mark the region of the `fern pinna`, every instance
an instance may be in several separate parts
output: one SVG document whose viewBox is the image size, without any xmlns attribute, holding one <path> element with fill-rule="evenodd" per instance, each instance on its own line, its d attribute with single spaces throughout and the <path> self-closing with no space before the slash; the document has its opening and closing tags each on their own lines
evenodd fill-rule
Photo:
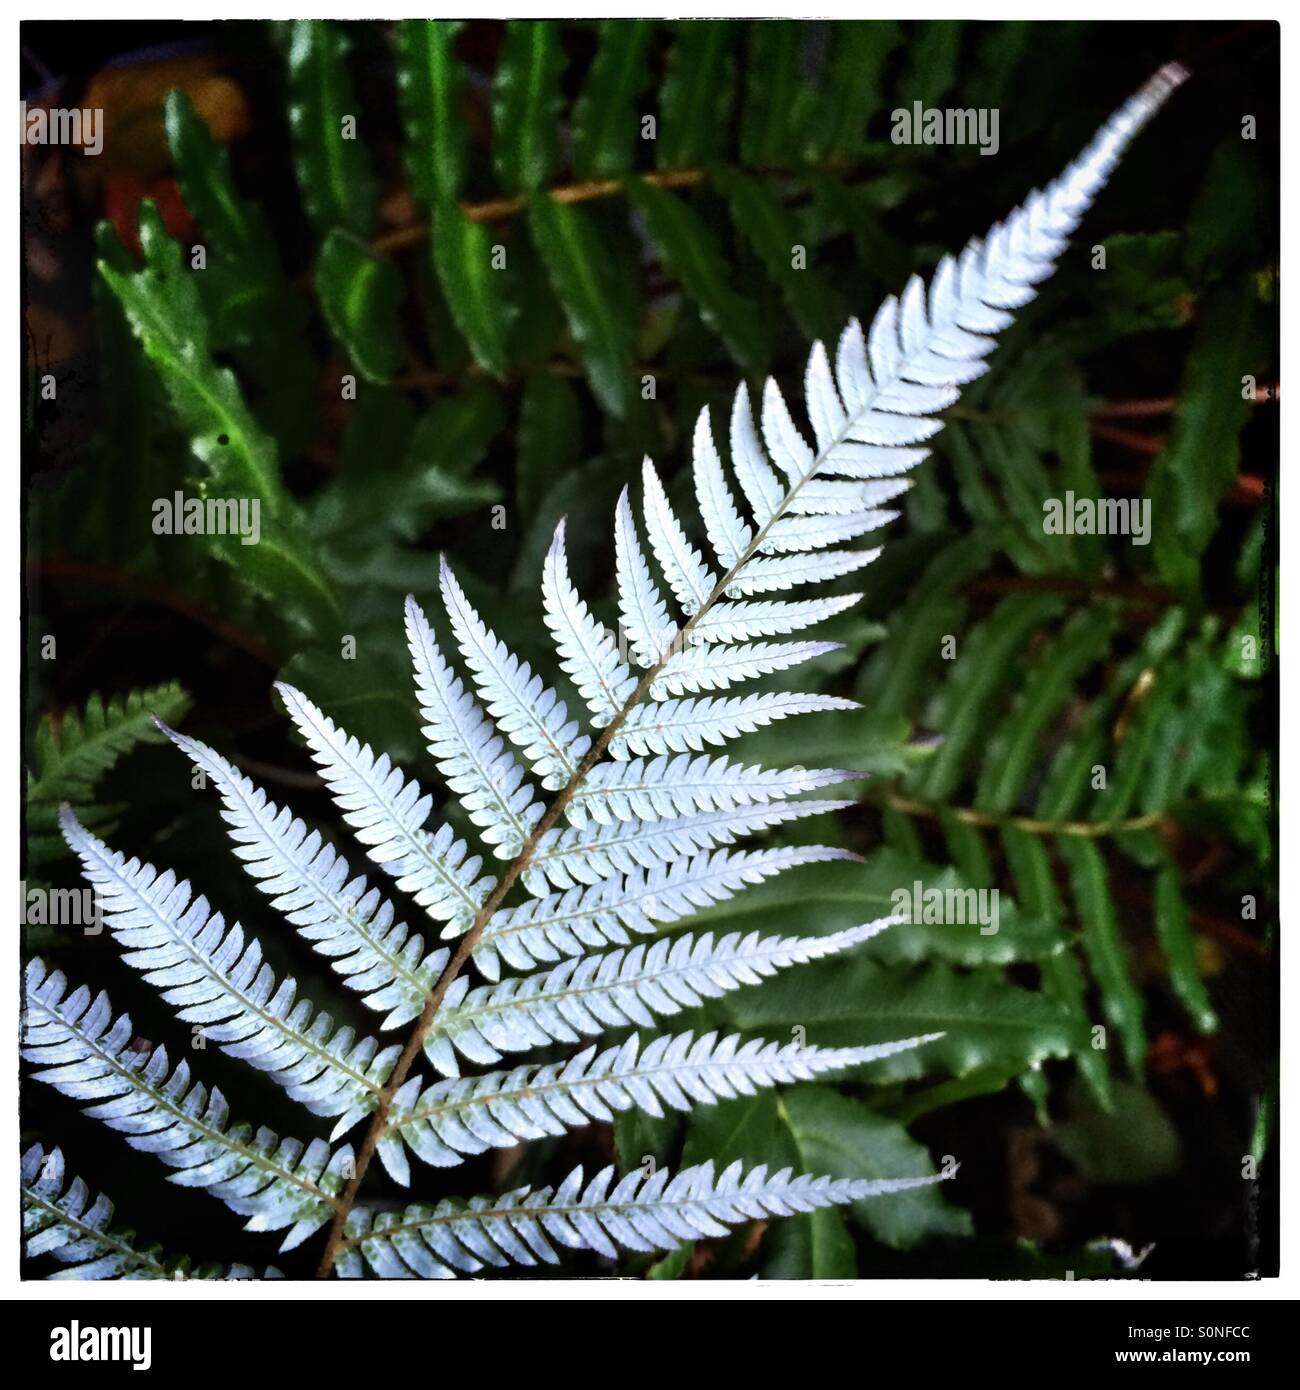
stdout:
<svg viewBox="0 0 1300 1390">
<path fill-rule="evenodd" d="M 435 797 L 287 684 L 278 689 L 345 821 L 373 859 L 455 945 L 431 947 L 374 885 L 209 746 L 165 730 L 219 791 L 237 857 L 290 922 L 376 1015 L 376 1036 L 360 1036 L 300 998 L 293 977 L 277 978 L 257 941 L 176 876 L 112 850 L 64 807 L 61 829 L 100 896 L 111 936 L 185 1024 L 271 1077 L 310 1113 L 334 1121 L 330 1137 L 304 1143 L 231 1119 L 224 1097 L 159 1047 L 135 1051 L 129 1017 L 36 959 L 27 968 L 25 1054 L 42 1078 L 172 1168 L 171 1181 L 204 1188 L 290 1249 L 328 1225 L 319 1274 L 442 1277 L 510 1264 L 557 1264 L 560 1249 L 665 1251 L 747 1220 L 803 1212 L 933 1183 L 946 1174 L 850 1179 L 703 1163 L 679 1171 L 573 1172 L 557 1186 L 405 1206 L 357 1201 L 373 1156 L 402 1187 L 418 1182 L 410 1158 L 438 1167 L 637 1108 L 655 1115 L 829 1073 L 934 1041 L 935 1033 L 868 1047 L 832 1048 L 687 1032 L 642 1038 L 635 1030 L 798 964 L 849 950 L 892 925 L 887 918 L 825 936 L 659 934 L 659 928 L 785 868 L 843 853 L 818 847 L 734 849 L 751 832 L 844 804 L 814 794 L 858 774 L 831 770 L 766 770 L 711 750 L 762 724 L 847 703 L 819 696 L 717 694 L 748 678 L 790 667 L 825 649 L 793 635 L 854 603 L 855 596 L 791 599 L 767 596 L 851 574 L 879 552 L 845 546 L 880 529 L 962 386 L 982 374 L 996 334 L 1031 300 L 1127 144 L 1186 74 L 1165 67 L 1107 123 L 1077 162 L 989 233 L 883 304 L 867 330 L 851 321 L 832 358 L 816 343 L 805 377 L 810 443 L 769 379 L 756 420 L 746 387 L 737 389 L 728 432 L 734 493 L 706 411 L 694 431 L 693 478 L 708 547 L 689 539 L 650 460 L 644 466 L 639 520 L 626 489 L 615 513 L 617 600 L 629 661 L 570 581 L 562 522 L 544 563 L 542 601 L 561 667 L 591 716 L 588 734 L 560 697 L 485 626 L 444 562 L 440 587 L 456 650 L 442 645 L 421 607 L 408 599 L 405 627 L 431 756 L 482 842 L 478 850 L 446 824 L 428 829 Z M 30 1152 L 24 1166 L 29 1251 L 52 1250 L 86 1275 L 166 1272 L 160 1257 L 105 1229 L 111 1209 L 77 1181 L 63 1192 L 62 1155 Z M 497 1068 L 509 1057 L 556 1044 L 573 1049 L 564 1060 Z"/>
</svg>

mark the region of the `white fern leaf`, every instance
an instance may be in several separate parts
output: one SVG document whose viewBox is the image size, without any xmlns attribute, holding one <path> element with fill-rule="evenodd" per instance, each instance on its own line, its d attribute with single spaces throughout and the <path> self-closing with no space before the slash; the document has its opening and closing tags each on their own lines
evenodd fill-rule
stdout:
<svg viewBox="0 0 1300 1390">
<path fill-rule="evenodd" d="M 769 377 L 764 384 L 761 419 L 762 435 L 770 456 L 785 475 L 790 488 L 798 487 L 816 471 L 817 455 L 796 426 L 776 381 Z"/>
<path fill-rule="evenodd" d="M 748 550 L 753 537 L 750 527 L 742 520 L 724 474 L 723 466 L 713 439 L 708 409 L 704 407 L 697 418 L 693 450 L 693 472 L 698 505 L 708 538 L 723 569 L 730 571 Z"/>
<path fill-rule="evenodd" d="M 881 528 L 896 519 L 899 513 L 889 510 L 866 510 L 833 517 L 785 515 L 772 523 L 758 549 L 764 555 L 818 550 L 830 545 L 842 544 Z"/>
<path fill-rule="evenodd" d="M 616 569 L 620 616 L 624 633 L 634 658 L 643 669 L 660 661 L 677 632 L 640 546 L 628 490 L 625 486 L 620 496 L 617 508 L 615 529 Z"/>
<path fill-rule="evenodd" d="M 457 1052 L 477 1064 L 494 1064 L 507 1052 L 522 1052 L 554 1042 L 574 1043 L 616 1027 L 652 1025 L 655 1013 L 666 1017 L 745 985 L 757 983 L 783 968 L 827 957 L 862 943 L 894 923 L 884 919 L 821 937 L 764 937 L 757 933 L 731 933 L 715 941 L 711 932 L 699 937 L 688 934 L 565 961 L 551 970 L 472 989 L 461 975 L 449 989 L 439 1018 L 425 1043 L 426 1054 L 443 1075 L 458 1075 Z"/>
<path fill-rule="evenodd" d="M 489 921 L 474 952 L 473 960 L 486 979 L 499 980 L 502 960 L 511 968 L 523 971 L 606 946 L 628 944 L 634 934 L 653 934 L 658 925 L 676 921 L 710 904 L 727 899 L 747 885 L 803 864 L 855 858 L 846 851 L 814 845 L 735 852 L 721 850 L 616 874 L 591 886 L 577 886 L 497 912 Z"/>
<path fill-rule="evenodd" d="M 914 467 L 928 456 L 930 450 L 865 444 L 844 440 L 829 448 L 819 473 L 841 477 L 866 480 L 892 477 Z"/>
<path fill-rule="evenodd" d="M 789 634 L 826 620 L 856 605 L 863 597 L 858 592 L 829 598 L 787 601 L 771 600 L 756 602 L 717 602 L 698 619 L 691 635 L 700 642 L 742 643 L 757 638 Z"/>
<path fill-rule="evenodd" d="M 161 729 L 216 783 L 238 858 L 272 903 L 317 951 L 330 959 L 333 968 L 370 1008 L 386 1014 L 380 1028 L 394 1028 L 419 1016 L 426 996 L 448 961 L 446 949 L 425 953 L 423 938 L 395 919 L 394 907 L 361 877 L 351 878 L 347 862 L 315 831 L 311 831 L 287 809 L 278 808 L 261 789 L 207 745 L 160 725 Z"/>
<path fill-rule="evenodd" d="M 294 687 L 278 682 L 277 688 L 296 727 L 306 741 L 336 804 L 371 858 L 394 875 L 398 887 L 411 894 L 430 915 L 439 921 L 471 920 L 496 884 L 494 878 L 478 876 L 482 861 L 445 824 L 433 835 L 423 829 L 433 801 L 384 754 L 376 757 L 370 748 L 345 732 Z"/>
<path fill-rule="evenodd" d="M 392 1099 L 386 1133 L 398 1136 L 425 1162 L 438 1167 L 458 1166 L 467 1156 L 564 1133 L 571 1127 L 612 1120 L 617 1114 L 635 1108 L 658 1118 L 668 1109 L 682 1111 L 865 1064 L 923 1045 L 943 1035 L 930 1034 L 872 1046 L 829 1048 L 708 1033 L 698 1037 L 690 1032 L 657 1037 L 643 1046 L 636 1035 L 599 1053 L 594 1045 L 561 1062 L 491 1072 L 474 1078 L 449 1078 L 427 1086 L 416 1077 Z M 401 1165 L 393 1175 L 401 1180 Z"/>
<path fill-rule="evenodd" d="M 754 518 L 760 528 L 765 527 L 780 508 L 786 490 L 769 464 L 754 426 L 747 386 L 743 382 L 737 389 L 733 403 L 730 427 L 731 461 Z"/>
<path fill-rule="evenodd" d="M 65 977 L 36 958 L 25 969 L 24 1057 L 39 1068 L 34 1075 L 68 1097 L 88 1105 L 87 1113 L 125 1136 L 131 1148 L 155 1154 L 176 1171 L 169 1180 L 179 1185 L 204 1189 L 245 1218 L 248 1231 L 289 1230 L 280 1249 L 292 1249 L 330 1219 L 333 1199 L 342 1190 L 353 1152 L 345 1145 L 331 1155 L 328 1145 L 317 1139 L 305 1147 L 295 1139 L 280 1139 L 268 1129 L 230 1124 L 226 1102 L 220 1091 L 192 1080 L 188 1063 L 182 1060 L 171 1072 L 165 1047 L 137 1051 L 130 1016 L 114 1017 L 106 994 L 93 998 L 84 986 L 68 994 Z"/>
<path fill-rule="evenodd" d="M 740 576 L 727 587 L 728 597 L 741 597 L 761 593 L 786 590 L 804 584 L 828 582 L 858 570 L 873 562 L 882 552 L 878 547 L 870 550 L 848 550 L 755 557 L 748 562 Z"/>
<path fill-rule="evenodd" d="M 800 800 L 771 802 L 658 822 L 616 821 L 604 825 L 595 821 L 584 826 L 548 829 L 522 878 L 526 889 L 538 896 L 546 895 L 549 883 L 560 889 L 595 883 L 615 875 L 664 864 L 796 819 L 841 811 L 855 803 L 842 800 Z"/>
<path fill-rule="evenodd" d="M 838 393 L 824 345 L 819 341 L 813 345 L 806 368 L 804 382 L 806 407 L 819 451 L 823 450 L 843 434 L 847 421 L 847 413 Z"/>
<path fill-rule="evenodd" d="M 20 1171 L 24 1256 L 32 1260 L 48 1254 L 67 1267 L 48 1276 L 52 1280 L 120 1280 L 247 1279 L 259 1277 L 252 1267 L 238 1264 L 223 1267 L 212 1263 L 194 1268 L 188 1258 L 164 1258 L 158 1245 L 140 1246 L 133 1231 L 112 1228 L 114 1205 L 103 1193 L 94 1196 L 80 1177 L 67 1177 L 63 1154 L 58 1147 L 48 1152 L 35 1143 L 21 1156 Z M 272 1279 L 284 1276 L 269 1266 L 260 1277 Z"/>
<path fill-rule="evenodd" d="M 66 806 L 59 815 L 63 834 L 100 897 L 105 924 L 124 951 L 124 959 L 157 987 L 181 1020 L 202 1026 L 204 1036 L 232 1055 L 271 1075 L 294 1098 L 316 1115 L 339 1116 L 334 1134 L 341 1134 L 372 1109 L 401 1050 L 397 1044 L 381 1050 L 373 1038 L 356 1036 L 350 1026 L 335 1028 L 328 1013 L 315 1013 L 307 1000 L 296 1000 L 297 982 L 289 975 L 278 985 L 256 939 L 246 937 L 238 922 L 227 928 L 221 913 L 210 913 L 206 899 L 172 873 L 117 853 L 84 829 Z"/>
<path fill-rule="evenodd" d="M 840 642 L 801 641 L 790 643 L 762 643 L 733 646 L 699 643 L 686 644 L 669 656 L 652 683 L 650 693 L 655 700 L 709 690 L 722 690 L 742 681 L 778 672 L 841 648 Z M 762 562 L 755 560 L 745 567 L 745 575 Z"/>
<path fill-rule="evenodd" d="M 829 516 L 841 516 L 881 507 L 910 488 L 910 481 L 905 478 L 891 478 L 867 482 L 815 479 L 804 484 L 791 499 L 789 509 L 790 515 Z"/>
<path fill-rule="evenodd" d="M 788 798 L 842 781 L 859 779 L 865 774 L 847 770 L 790 768 L 768 769 L 731 762 L 725 757 L 678 755 L 598 763 L 569 801 L 565 811 L 571 825 L 583 826 L 588 816 L 603 824 L 613 820 L 646 821 L 688 815 L 698 811 L 723 810 Z"/>
<path fill-rule="evenodd" d="M 570 580 L 564 543 L 565 524 L 562 520 L 557 527 L 544 565 L 543 590 L 546 622 L 555 640 L 562 668 L 573 682 L 592 713 L 597 728 L 608 724 L 633 694 L 637 681 L 620 658 L 614 641 L 606 628 L 593 617 Z"/>
<path fill-rule="evenodd" d="M 689 617 L 701 609 L 715 588 L 717 581 L 687 537 L 671 508 L 659 477 L 650 459 L 646 458 L 643 463 L 644 519 L 651 546 L 666 579 L 684 613 Z"/>
<path fill-rule="evenodd" d="M 498 858 L 509 860 L 518 854 L 544 810 L 516 761 L 441 652 L 424 612 L 410 595 L 406 601 L 406 632 L 416 674 L 420 712 L 428 722 L 422 730 L 443 777 Z"/>
<path fill-rule="evenodd" d="M 445 606 L 463 656 L 474 677 L 477 690 L 498 728 L 521 750 L 545 788 L 556 791 L 568 782 L 592 742 L 569 717 L 561 699 L 489 630 L 468 601 L 444 557 L 440 561 L 440 583 Z"/>
<path fill-rule="evenodd" d="M 860 708 L 856 701 L 830 696 L 806 695 L 780 691 L 740 697 L 673 700 L 636 706 L 608 746 L 613 757 L 621 759 L 639 755 L 701 750 L 706 744 L 721 745 L 741 734 L 794 715 Z"/>
<path fill-rule="evenodd" d="M 348 1221 L 346 1249 L 337 1266 L 341 1277 L 360 1278 L 368 1267 L 381 1277 L 452 1278 L 491 1266 L 559 1264 L 554 1243 L 567 1250 L 591 1250 L 614 1259 L 620 1247 L 642 1252 L 675 1250 L 688 1241 L 727 1235 L 732 1225 L 801 1213 L 932 1185 L 952 1173 L 888 1179 L 835 1179 L 828 1176 L 794 1175 L 789 1168 L 770 1174 L 765 1164 L 745 1171 L 739 1160 L 717 1176 L 711 1162 L 681 1170 L 674 1178 L 665 1168 L 649 1176 L 639 1167 L 616 1183 L 612 1165 L 586 1182 L 582 1168 L 576 1168 L 558 1188 L 524 1189 L 498 1197 L 477 1197 L 465 1205 L 447 1199 L 435 1205 L 414 1204 L 399 1212 L 356 1209 Z"/>
</svg>

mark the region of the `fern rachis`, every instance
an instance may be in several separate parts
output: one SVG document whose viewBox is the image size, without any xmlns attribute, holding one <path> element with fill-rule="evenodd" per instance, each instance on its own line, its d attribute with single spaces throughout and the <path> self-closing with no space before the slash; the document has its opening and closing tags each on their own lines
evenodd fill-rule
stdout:
<svg viewBox="0 0 1300 1390">
<path fill-rule="evenodd" d="M 792 965 L 854 947 L 892 924 L 879 920 L 824 936 L 655 935 L 659 927 L 818 853 L 718 850 L 748 831 L 810 810 L 802 794 L 858 774 L 829 770 L 768 771 L 706 751 L 765 721 L 847 704 L 813 697 L 703 695 L 825 652 L 825 642 L 779 641 L 853 604 L 856 595 L 796 600 L 755 596 L 843 577 L 877 553 L 839 548 L 877 531 L 961 387 L 981 374 L 995 338 L 1046 276 L 1125 146 L 1185 75 L 1171 65 L 1120 110 L 1066 174 L 961 253 L 883 304 L 867 330 L 851 321 L 833 355 L 815 344 L 804 379 L 811 444 L 769 379 L 756 424 L 746 388 L 737 391 L 730 423 L 730 459 L 744 505 L 734 496 L 705 411 L 694 430 L 694 482 L 708 547 L 690 541 L 649 459 L 642 472 L 644 548 L 626 491 L 615 516 L 618 598 L 635 670 L 570 580 L 561 521 L 542 572 L 545 616 L 563 672 L 591 715 L 594 734 L 584 733 L 564 702 L 483 624 L 444 562 L 441 589 L 462 673 L 413 599 L 406 606 L 407 633 L 431 755 L 483 844 L 426 826 L 434 798 L 287 685 L 279 689 L 343 816 L 369 854 L 457 945 L 430 950 L 344 860 L 211 750 L 178 733 L 171 736 L 218 783 L 239 860 L 386 1029 L 415 1022 L 402 1044 L 355 1036 L 273 977 L 259 946 L 174 876 L 113 852 L 65 810 L 63 831 L 104 898 L 112 938 L 183 1019 L 271 1076 L 313 1114 L 336 1117 L 335 1138 L 364 1122 L 355 1155 L 228 1127 L 224 1103 L 158 1052 L 135 1063 L 122 1051 L 131 1026 L 36 962 L 28 973 L 27 1052 L 51 1083 L 174 1164 L 186 1125 L 199 1124 L 211 1159 L 176 1175 L 220 1197 L 259 1229 L 290 1227 L 289 1244 L 330 1222 L 320 1273 L 441 1276 L 509 1262 L 555 1262 L 556 1248 L 666 1250 L 739 1222 L 887 1194 L 939 1180 L 929 1175 L 863 1181 L 701 1164 L 679 1172 L 571 1174 L 560 1186 L 374 1213 L 356 1201 L 373 1155 L 404 1186 L 411 1180 L 408 1150 L 434 1166 L 628 1108 L 687 1107 L 926 1045 L 932 1034 L 865 1049 L 822 1050 L 714 1034 L 624 1040 L 559 1061 L 460 1078 L 460 1058 L 490 1066 L 508 1054 L 642 1026 Z M 473 958 L 489 983 L 472 987 L 461 971 Z M 443 1080 L 412 1075 L 423 1054 Z M 84 1207 L 79 1188 L 64 1214 L 74 1224 Z M 516 885 L 537 900 L 506 903 Z M 675 623 L 660 578 L 683 617 Z"/>
</svg>

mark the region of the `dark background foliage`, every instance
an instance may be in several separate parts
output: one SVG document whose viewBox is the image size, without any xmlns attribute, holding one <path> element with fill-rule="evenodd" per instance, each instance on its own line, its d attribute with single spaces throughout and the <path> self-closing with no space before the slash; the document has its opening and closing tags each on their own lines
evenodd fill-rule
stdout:
<svg viewBox="0 0 1300 1390">
<path fill-rule="evenodd" d="M 832 762 L 873 772 L 853 813 L 808 835 L 870 854 L 861 879 L 806 869 L 717 916 L 799 930 L 830 930 L 862 893 L 925 882 L 999 886 L 1016 916 L 994 944 L 934 942 L 940 962 L 884 954 L 865 977 L 823 973 L 699 1021 L 807 1025 L 814 1040 L 858 1040 L 873 1019 L 817 1013 L 828 992 L 951 1007 L 973 1043 L 924 1075 L 864 1076 L 819 1092 L 808 1115 L 738 1101 L 679 1125 L 601 1128 L 466 1165 L 449 1191 L 552 1178 L 574 1160 L 746 1156 L 830 1167 L 847 1152 L 956 1154 L 964 1166 L 942 1202 L 914 1215 L 827 1217 L 824 1266 L 811 1253 L 811 1222 L 706 1247 L 653 1272 L 1031 1276 L 1124 1272 L 1090 1240 L 1154 1243 L 1143 1277 L 1235 1277 L 1276 1267 L 1273 1164 L 1245 1183 L 1242 1157 L 1268 1150 L 1276 1051 L 1273 590 L 1275 571 L 1278 32 L 1272 25 L 943 23 L 439 26 L 437 43 L 455 90 L 433 123 L 399 82 L 418 37 L 410 26 L 79 22 L 23 26 L 25 100 L 107 110 L 106 151 L 24 150 L 26 384 L 23 449 L 29 881 L 72 886 L 72 864 L 48 833 L 55 799 L 93 804 L 117 847 L 185 873 L 246 923 L 271 918 L 251 884 L 232 875 L 212 794 L 191 791 L 184 759 L 123 729 L 117 762 L 67 790 L 49 730 L 65 741 L 88 700 L 178 682 L 193 703 L 185 724 L 322 828 L 332 810 L 270 694 L 279 674 L 418 774 L 421 751 L 400 629 L 401 595 L 430 599 L 444 550 L 488 619 L 522 656 L 550 670 L 536 589 L 542 553 L 558 516 L 567 514 L 577 581 L 596 600 L 609 595 L 613 500 L 648 451 L 680 488 L 694 415 L 770 370 L 795 399 L 809 338 L 833 334 L 1056 175 L 1110 111 L 1167 59 L 1188 61 L 1195 76 L 1133 148 L 1052 280 L 951 418 L 866 583 L 865 604 L 831 626 L 844 650 L 816 665 L 816 688 L 858 696 L 866 708 L 748 743 L 756 759 Z M 249 435 L 218 444 L 270 464 L 264 506 L 326 597 L 200 539 L 152 536 L 149 503 L 178 489 L 249 495 L 137 336 L 147 306 L 179 341 L 201 333 L 208 369 L 231 366 Z M 208 1197 L 167 1187 L 158 1170 L 43 1087 L 26 1087 L 22 1125 L 117 1199 L 121 1218 L 178 1249 L 262 1263 L 269 1251 Z M 109 941 L 28 928 L 28 945 L 130 1009 L 143 1038 L 185 1042 Z M 1042 501 L 1076 495 L 1151 498 L 1153 542 L 1043 535 Z M 1001 150 L 891 144 L 890 110 L 913 103 L 999 109 Z M 300 1116 L 273 1086 L 207 1049 L 202 1070 L 273 1128 L 303 1133 Z M 340 1017 L 361 1019 L 319 962 L 272 926 L 267 955 Z M 483 287 L 472 272 L 498 243 L 507 268 Z M 541 102 L 519 97 L 518 74 L 537 59 Z M 337 112 L 358 113 L 358 142 L 337 142 Z M 238 190 L 228 222 L 211 210 L 216 187 Z"/>
</svg>

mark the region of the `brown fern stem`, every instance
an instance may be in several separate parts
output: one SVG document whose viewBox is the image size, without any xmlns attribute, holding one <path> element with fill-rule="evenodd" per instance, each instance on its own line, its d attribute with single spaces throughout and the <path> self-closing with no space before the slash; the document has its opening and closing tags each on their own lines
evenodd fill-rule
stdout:
<svg viewBox="0 0 1300 1390">
<path fill-rule="evenodd" d="M 562 204 L 578 204 L 623 196 L 633 178 L 653 187 L 670 190 L 700 186 L 708 180 L 711 172 L 706 168 L 691 167 L 671 170 L 641 172 L 626 176 L 585 180 L 551 187 L 544 192 L 554 202 Z M 528 204 L 528 194 L 461 203 L 461 210 L 472 222 L 485 223 L 509 221 L 525 211 Z M 386 255 L 422 243 L 429 235 L 429 225 L 418 221 L 384 233 L 372 240 L 371 248 L 377 255 Z M 802 172 L 843 173 L 855 167 L 854 161 L 827 160 L 815 163 Z M 800 173 L 797 169 L 758 167 L 748 172 L 764 176 Z"/>
</svg>

